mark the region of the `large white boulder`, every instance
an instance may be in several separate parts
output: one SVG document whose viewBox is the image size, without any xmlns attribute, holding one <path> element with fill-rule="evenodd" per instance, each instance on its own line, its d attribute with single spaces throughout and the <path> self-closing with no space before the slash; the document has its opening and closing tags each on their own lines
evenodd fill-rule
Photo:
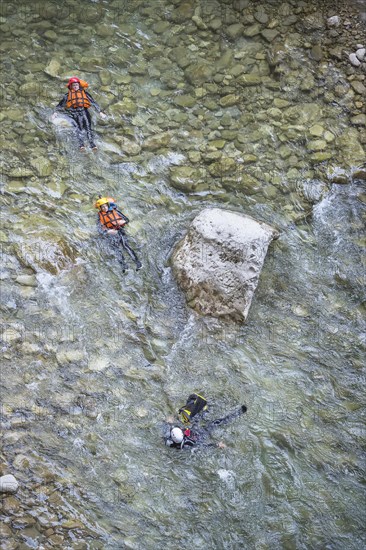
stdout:
<svg viewBox="0 0 366 550">
<path fill-rule="evenodd" d="M 185 291 L 188 305 L 201 313 L 217 317 L 229 316 L 241 321 L 246 320 L 269 244 L 280 235 L 273 227 L 242 214 L 217 208 L 203 210 L 193 221 L 186 235 L 178 244 L 172 255 L 173 270 L 180 286 Z"/>
</svg>

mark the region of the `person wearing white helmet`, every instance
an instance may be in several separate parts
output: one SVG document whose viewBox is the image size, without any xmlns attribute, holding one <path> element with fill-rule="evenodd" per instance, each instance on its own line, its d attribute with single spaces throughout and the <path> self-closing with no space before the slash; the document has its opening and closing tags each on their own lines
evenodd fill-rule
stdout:
<svg viewBox="0 0 366 550">
<path fill-rule="evenodd" d="M 224 448 L 225 444 L 221 442 L 217 444 L 207 443 L 205 441 L 206 439 L 216 427 L 226 424 L 239 417 L 247 411 L 247 407 L 243 404 L 241 407 L 231 412 L 226 416 L 210 422 L 204 426 L 200 426 L 195 425 L 193 430 L 189 428 L 185 427 L 183 429 L 175 425 L 169 427 L 169 432 L 165 439 L 165 445 L 178 449 L 182 449 L 185 447 L 193 447 L 197 445 L 201 445 L 207 447 L 212 446 Z"/>
<path fill-rule="evenodd" d="M 165 440 L 165 444 L 170 447 L 181 449 L 185 447 L 193 447 L 196 443 L 195 437 L 191 433 L 190 429 L 186 429 L 183 431 L 180 427 L 175 426 L 170 429 L 170 434 Z"/>
</svg>

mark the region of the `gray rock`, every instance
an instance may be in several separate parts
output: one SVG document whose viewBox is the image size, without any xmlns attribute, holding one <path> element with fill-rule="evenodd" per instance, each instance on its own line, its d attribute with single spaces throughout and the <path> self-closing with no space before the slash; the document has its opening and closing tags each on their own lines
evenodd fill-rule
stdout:
<svg viewBox="0 0 366 550">
<path fill-rule="evenodd" d="M 131 155 L 133 156 L 138 155 L 141 151 L 141 146 L 137 143 L 125 137 L 117 138 L 116 136 L 116 140 L 119 144 L 123 152 L 127 154 L 127 155 Z"/>
<path fill-rule="evenodd" d="M 352 125 L 353 124 L 357 126 L 366 126 L 366 115 L 364 114 L 360 114 L 351 118 Z"/>
<path fill-rule="evenodd" d="M 351 83 L 351 87 L 353 88 L 356 93 L 361 95 L 364 97 L 366 97 L 366 88 L 362 82 L 358 81 L 352 81 Z"/>
<path fill-rule="evenodd" d="M 18 88 L 19 90 L 20 95 L 24 97 L 29 97 L 38 95 L 40 91 L 40 86 L 38 81 L 34 80 L 33 81 L 27 82 L 23 84 Z"/>
<path fill-rule="evenodd" d="M 352 65 L 356 67 L 359 67 L 361 65 L 361 61 L 358 58 L 355 53 L 351 53 L 349 56 L 349 59 Z"/>
<path fill-rule="evenodd" d="M 254 17 L 258 22 L 263 24 L 267 24 L 269 19 L 268 15 L 263 11 L 258 11 L 254 13 Z"/>
<path fill-rule="evenodd" d="M 14 476 L 10 474 L 6 474 L 8 475 L 1 476 L 0 479 L 0 493 L 3 493 L 12 494 L 17 492 L 19 485 L 19 484 Z"/>
<path fill-rule="evenodd" d="M 80 68 L 84 71 L 91 72 L 95 73 L 100 71 L 104 66 L 105 65 L 104 60 L 104 58 L 95 56 L 85 56 L 80 59 Z"/>
<path fill-rule="evenodd" d="M 245 28 L 243 32 L 244 36 L 247 37 L 253 37 L 257 35 L 261 32 L 261 26 L 257 23 Z"/>
<path fill-rule="evenodd" d="M 180 190 L 185 191 L 189 191 L 194 190 L 197 186 L 199 182 L 205 174 L 201 169 L 193 167 L 187 166 L 171 166 L 170 171 L 170 178 L 172 186 Z"/>
<path fill-rule="evenodd" d="M 56 59 L 52 59 L 46 67 L 45 66 L 44 72 L 49 75 L 53 77 L 57 77 L 60 73 L 61 66 L 60 62 Z"/>
<path fill-rule="evenodd" d="M 125 97 L 123 100 L 116 103 L 112 105 L 109 109 L 110 112 L 114 115 L 133 115 L 137 113 L 137 106 L 132 99 Z"/>
<path fill-rule="evenodd" d="M 366 50 L 365 48 L 361 48 L 357 50 L 355 56 L 362 62 L 364 60 L 366 52 Z"/>
<path fill-rule="evenodd" d="M 227 36 L 232 39 L 236 39 L 237 38 L 243 34 L 243 25 L 239 23 L 235 23 L 226 28 L 226 32 Z"/>
<path fill-rule="evenodd" d="M 0 540 L 2 540 L 4 545 L 2 548 L 4 548 L 4 550 L 6 550 L 6 545 L 4 541 L 5 538 L 9 538 L 13 535 L 12 531 L 9 526 L 4 523 L 1 523 L 0 526 Z"/>
<path fill-rule="evenodd" d="M 202 211 L 193 221 L 186 236 L 177 246 L 172 256 L 173 271 L 181 287 L 185 292 L 188 304 L 201 313 L 217 317 L 228 316 L 241 321 L 246 320 L 270 241 L 278 237 L 277 231 L 268 225 L 240 213 L 214 208 Z"/>
<path fill-rule="evenodd" d="M 203 22 L 202 18 L 197 15 L 196 15 L 192 17 L 192 21 L 196 24 L 197 28 L 198 28 L 202 30 L 208 29 L 205 23 Z"/>
<path fill-rule="evenodd" d="M 209 64 L 203 61 L 192 64 L 187 67 L 185 71 L 185 75 L 188 81 L 193 85 L 199 85 L 211 79 L 213 72 L 213 67 Z"/>
<path fill-rule="evenodd" d="M 16 282 L 21 285 L 26 286 L 36 287 L 37 285 L 37 281 L 35 275 L 18 275 L 20 276 L 16 277 Z"/>
<path fill-rule="evenodd" d="M 316 61 L 320 61 L 323 57 L 323 53 L 322 48 L 320 44 L 315 44 L 311 49 L 310 56 Z"/>
<path fill-rule="evenodd" d="M 18 178 L 23 178 L 30 177 L 34 175 L 32 171 L 26 168 L 20 167 L 15 167 L 17 168 L 13 168 L 8 174 L 9 177 Z"/>
<path fill-rule="evenodd" d="M 112 80 L 112 76 L 110 71 L 103 69 L 99 74 L 100 79 L 103 86 L 107 86 L 111 84 Z"/>
<path fill-rule="evenodd" d="M 52 173 L 52 163 L 47 159 L 42 157 L 38 157 L 38 158 L 33 159 L 29 162 L 35 170 L 38 176 L 41 177 L 46 177 L 51 175 Z"/>
<path fill-rule="evenodd" d="M 186 94 L 182 95 L 179 95 L 174 98 L 174 102 L 175 104 L 185 108 L 193 107 L 196 103 L 197 102 L 196 98 L 190 95 Z"/>
<path fill-rule="evenodd" d="M 238 84 L 245 87 L 251 86 L 255 86 L 261 84 L 262 78 L 261 80 L 261 75 L 257 73 L 251 73 L 249 74 L 245 74 L 240 76 L 237 80 Z"/>
<path fill-rule="evenodd" d="M 352 178 L 356 180 L 358 180 L 358 179 L 366 181 L 366 167 L 364 168 L 357 168 L 352 174 Z"/>
<path fill-rule="evenodd" d="M 327 19 L 327 26 L 330 27 L 338 27 L 340 24 L 340 17 L 338 16 L 333 16 Z"/>
<path fill-rule="evenodd" d="M 265 30 L 261 31 L 261 35 L 264 37 L 267 42 L 272 42 L 279 34 L 279 32 L 277 30 L 273 29 L 263 29 Z"/>
<path fill-rule="evenodd" d="M 153 29 L 153 31 L 157 34 L 162 34 L 168 30 L 170 26 L 170 23 L 167 21 L 159 21 L 158 23 L 154 24 Z"/>
<path fill-rule="evenodd" d="M 115 30 L 114 26 L 106 24 L 100 24 L 95 27 L 96 34 L 101 37 L 104 38 L 109 38 L 113 36 L 115 32 Z"/>
<path fill-rule="evenodd" d="M 321 151 L 327 148 L 327 142 L 324 140 L 319 139 L 317 140 L 312 140 L 307 143 L 307 149 L 310 151 Z"/>
<path fill-rule="evenodd" d="M 170 133 L 164 132 L 166 133 L 159 133 L 147 138 L 144 142 L 142 146 L 144 150 L 152 151 L 156 151 L 157 150 L 168 146 L 171 140 L 171 136 Z"/>
<path fill-rule="evenodd" d="M 216 17 L 213 19 L 207 24 L 209 28 L 215 31 L 221 28 L 222 26 L 222 20 L 218 17 Z"/>
</svg>

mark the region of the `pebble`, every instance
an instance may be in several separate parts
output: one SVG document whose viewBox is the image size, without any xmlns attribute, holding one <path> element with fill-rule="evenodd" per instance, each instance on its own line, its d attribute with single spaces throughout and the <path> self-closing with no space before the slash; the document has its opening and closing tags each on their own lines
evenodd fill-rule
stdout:
<svg viewBox="0 0 366 550">
<path fill-rule="evenodd" d="M 349 56 L 349 59 L 352 65 L 356 67 L 359 67 L 361 65 L 361 61 L 358 58 L 355 53 L 351 53 Z"/>
<path fill-rule="evenodd" d="M 18 284 L 25 286 L 29 286 L 33 287 L 37 286 L 37 281 L 35 275 L 20 275 L 15 279 Z"/>
<path fill-rule="evenodd" d="M 365 57 L 366 49 L 364 48 L 359 48 L 356 52 L 356 54 L 355 54 L 359 61 L 363 61 Z"/>
<path fill-rule="evenodd" d="M 2 493 L 13 494 L 17 492 L 19 485 L 19 484 L 16 479 L 12 474 L 7 474 L 5 475 L 0 477 L 0 493 Z"/>
<path fill-rule="evenodd" d="M 327 19 L 327 25 L 330 27 L 338 27 L 340 24 L 340 17 L 338 16 L 333 16 Z"/>
</svg>

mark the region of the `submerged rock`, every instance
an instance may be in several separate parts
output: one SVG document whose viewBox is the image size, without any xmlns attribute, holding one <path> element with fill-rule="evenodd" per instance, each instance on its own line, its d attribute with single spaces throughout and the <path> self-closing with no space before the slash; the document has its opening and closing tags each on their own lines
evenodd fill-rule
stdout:
<svg viewBox="0 0 366 550">
<path fill-rule="evenodd" d="M 0 479 L 0 493 L 6 493 L 10 494 L 18 492 L 17 491 L 19 486 L 18 482 L 14 476 L 10 474 L 6 474 L 8 475 L 1 476 Z"/>
<path fill-rule="evenodd" d="M 199 312 L 217 317 L 228 316 L 241 321 L 247 318 L 249 310 L 269 244 L 273 239 L 278 238 L 278 232 L 270 226 L 245 215 L 230 211 L 215 208 L 202 211 L 193 221 L 186 236 L 177 246 L 172 257 L 173 270 L 180 285 L 185 292 L 188 304 Z"/>
</svg>

